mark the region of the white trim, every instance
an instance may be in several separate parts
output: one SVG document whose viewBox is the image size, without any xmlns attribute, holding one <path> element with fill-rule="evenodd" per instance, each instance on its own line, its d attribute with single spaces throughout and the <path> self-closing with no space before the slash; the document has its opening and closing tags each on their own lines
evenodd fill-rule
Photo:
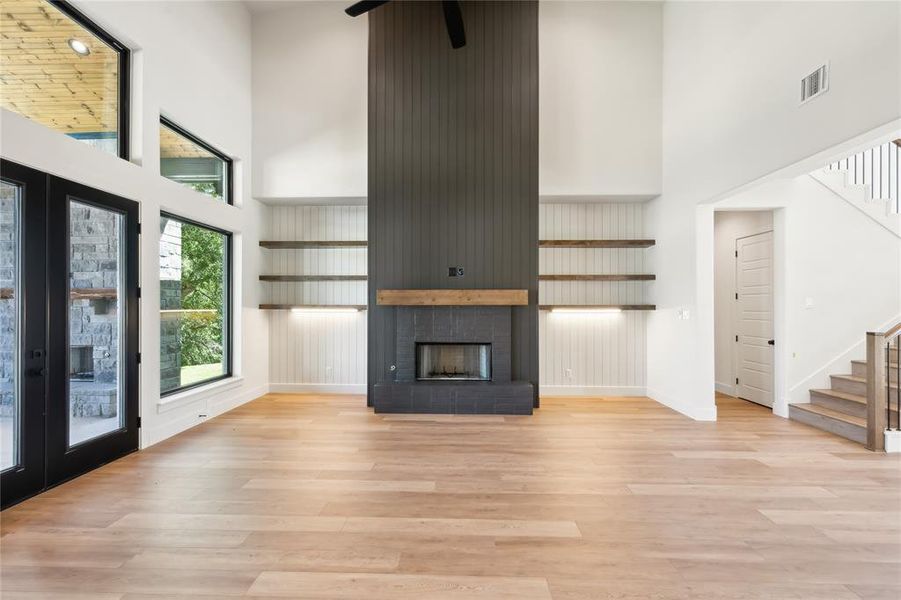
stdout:
<svg viewBox="0 0 901 600">
<path fill-rule="evenodd" d="M 685 401 L 668 397 L 648 387 L 647 396 L 653 400 L 669 408 L 698 421 L 717 421 L 717 408 L 712 395 L 710 403 L 703 406 L 699 406 L 695 403 Z"/>
<path fill-rule="evenodd" d="M 209 384 L 186 390 L 160 399 L 157 406 L 157 413 L 164 413 L 208 398 L 214 395 L 240 387 L 243 383 L 243 377 L 231 377 L 226 379 L 213 382 Z"/>
<path fill-rule="evenodd" d="M 638 386 L 595 386 L 539 385 L 539 397 L 546 397 L 561 396 L 572 397 L 646 397 L 646 391 L 644 387 Z"/>
<path fill-rule="evenodd" d="M 258 398 L 267 394 L 269 390 L 269 385 L 263 385 L 229 397 L 214 399 L 207 403 L 202 415 L 194 411 L 188 413 L 180 417 L 168 420 L 159 427 L 141 429 L 141 450 L 145 449 L 159 442 L 163 441 L 183 432 L 203 422 L 207 421 L 250 401 Z M 203 394 L 198 400 L 207 399 L 212 395 L 223 391 L 223 387 L 217 387 L 213 393 Z M 208 388 L 203 388 L 206 393 Z"/>
<path fill-rule="evenodd" d="M 367 390 L 366 384 L 341 384 L 319 383 L 274 383 L 269 385 L 269 388 L 272 393 L 299 393 L 322 394 L 351 394 L 353 395 L 366 394 Z"/>
<path fill-rule="evenodd" d="M 736 397 L 736 392 L 735 385 L 733 384 L 719 382 L 715 382 L 715 388 L 716 392 L 730 396 Z"/>
<path fill-rule="evenodd" d="M 887 431 L 884 432 L 885 438 L 885 453 L 901 453 L 901 431 Z"/>
</svg>

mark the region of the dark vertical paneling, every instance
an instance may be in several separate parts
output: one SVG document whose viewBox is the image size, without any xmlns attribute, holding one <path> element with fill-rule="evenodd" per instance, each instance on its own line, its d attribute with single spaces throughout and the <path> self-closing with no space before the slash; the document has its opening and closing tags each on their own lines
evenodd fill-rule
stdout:
<svg viewBox="0 0 901 600">
<path fill-rule="evenodd" d="M 391 2 L 369 13 L 369 291 L 368 380 L 371 399 L 374 383 L 393 380 L 390 366 L 395 361 L 395 309 L 376 306 L 375 295 L 379 288 L 527 288 L 530 292 L 530 306 L 513 308 L 513 378 L 533 383 L 537 401 L 538 379 L 538 67 L 537 2 L 462 2 L 468 44 L 461 50 L 450 49 L 439 2 Z M 448 278 L 447 266 L 464 266 L 465 278 Z"/>
</svg>

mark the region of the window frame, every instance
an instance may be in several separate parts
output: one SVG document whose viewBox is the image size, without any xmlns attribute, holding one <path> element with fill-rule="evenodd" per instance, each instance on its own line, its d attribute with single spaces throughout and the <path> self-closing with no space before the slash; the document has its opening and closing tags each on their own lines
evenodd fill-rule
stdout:
<svg viewBox="0 0 901 600">
<path fill-rule="evenodd" d="M 217 158 L 223 161 L 225 168 L 224 203 L 228 205 L 234 205 L 233 190 L 233 159 L 224 153 L 195 135 L 165 116 L 161 114 L 159 120 L 160 125 L 166 127 L 212 154 Z M 215 200 L 212 196 L 198 192 Z M 180 183 L 165 176 L 160 175 L 165 178 Z M 159 160 L 162 161 L 162 155 Z"/>
<path fill-rule="evenodd" d="M 66 0 L 47 0 L 47 2 L 93 34 L 118 53 L 118 130 L 117 135 L 118 157 L 124 160 L 130 160 L 130 62 L 131 49 L 110 34 Z"/>
<path fill-rule="evenodd" d="M 201 387 L 233 377 L 233 301 L 233 236 L 232 232 L 166 211 L 160 211 L 160 219 L 169 219 L 215 232 L 224 236 L 225 244 L 225 258 L 224 265 L 225 279 L 223 293 L 225 300 L 225 306 L 223 312 L 223 348 L 225 368 L 225 372 L 219 376 L 190 384 L 177 387 L 166 391 L 160 390 L 160 399 L 164 398 Z M 159 249 L 159 240 L 157 246 Z"/>
</svg>

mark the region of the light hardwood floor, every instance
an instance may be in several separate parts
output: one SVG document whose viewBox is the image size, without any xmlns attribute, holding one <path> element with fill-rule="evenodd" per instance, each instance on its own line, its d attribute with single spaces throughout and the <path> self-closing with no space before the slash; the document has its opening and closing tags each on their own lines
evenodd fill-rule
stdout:
<svg viewBox="0 0 901 600">
<path fill-rule="evenodd" d="M 223 598 L 230 597 L 392 600 L 417 599 L 785 599 L 901 598 L 901 462 L 897 456 L 871 454 L 858 445 L 782 418 L 747 402 L 722 397 L 718 423 L 698 423 L 645 399 L 546 399 L 533 417 L 374 416 L 360 398 L 271 394 L 138 454 L 131 455 L 2 513 L 2 598 L 100 599 Z"/>
</svg>

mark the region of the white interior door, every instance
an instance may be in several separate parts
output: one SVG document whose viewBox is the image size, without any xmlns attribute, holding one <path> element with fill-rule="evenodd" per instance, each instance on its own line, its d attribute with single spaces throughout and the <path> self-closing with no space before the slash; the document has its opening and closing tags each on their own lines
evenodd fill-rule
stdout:
<svg viewBox="0 0 901 600">
<path fill-rule="evenodd" d="M 773 246 L 772 231 L 736 239 L 736 284 L 737 290 L 736 307 L 737 359 L 736 380 L 737 396 L 770 407 L 773 403 L 773 332 Z"/>
</svg>

